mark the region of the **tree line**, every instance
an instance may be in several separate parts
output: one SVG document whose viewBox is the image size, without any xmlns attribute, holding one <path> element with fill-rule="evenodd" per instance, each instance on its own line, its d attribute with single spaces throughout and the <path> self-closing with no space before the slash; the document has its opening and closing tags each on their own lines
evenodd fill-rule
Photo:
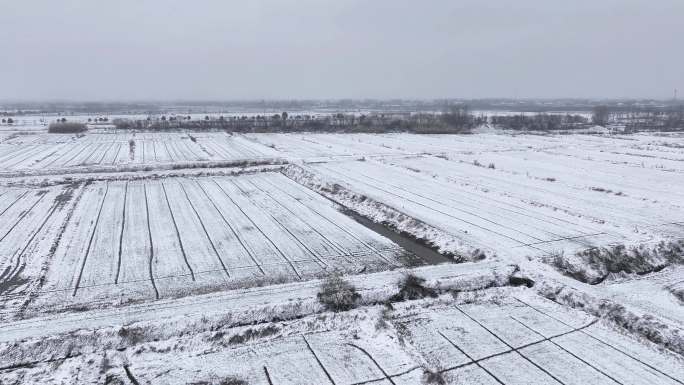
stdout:
<svg viewBox="0 0 684 385">
<path fill-rule="evenodd" d="M 623 109 L 615 110 L 605 105 L 594 106 L 589 114 L 565 113 L 526 113 L 486 116 L 473 114 L 466 105 L 454 105 L 441 112 L 352 114 L 340 113 L 321 115 L 298 114 L 292 115 L 286 112 L 268 115 L 215 117 L 206 116 L 202 119 L 193 119 L 189 116 L 164 116 L 137 120 L 125 119 L 113 119 L 115 129 L 132 130 L 170 131 L 175 130 L 223 130 L 233 132 L 327 132 L 372 133 L 395 132 L 450 134 L 469 133 L 473 128 L 484 125 L 490 125 L 497 128 L 520 131 L 568 131 L 600 126 L 627 132 L 644 131 L 665 131 L 684 130 L 684 106 L 648 109 L 642 107 L 631 110 Z"/>
<path fill-rule="evenodd" d="M 247 116 L 236 116 L 212 118 L 206 116 L 199 120 L 193 120 L 188 116 L 174 116 L 170 117 L 162 116 L 157 119 L 148 118 L 143 120 L 116 119 L 112 122 L 117 129 L 130 129 L 160 131 L 183 129 L 194 130 L 225 130 L 233 132 L 345 132 L 372 133 L 395 132 L 432 133 L 465 133 L 482 124 L 486 123 L 486 117 L 475 117 L 466 106 L 453 106 L 445 112 L 438 113 L 366 114 L 359 115 L 340 113 L 324 115 L 316 115 L 300 114 L 292 116 L 285 111 L 280 114 Z"/>
<path fill-rule="evenodd" d="M 532 115 L 521 114 L 511 115 L 498 115 L 490 117 L 490 123 L 495 127 L 512 130 L 546 131 L 565 130 L 584 128 L 588 127 L 589 119 L 584 116 L 576 114 L 555 114 L 540 113 Z"/>
<path fill-rule="evenodd" d="M 613 120 L 618 124 L 624 127 L 624 132 L 651 131 L 680 131 L 684 130 L 684 105 L 680 106 L 672 106 L 665 109 L 652 110 L 632 111 L 622 112 L 613 114 Z"/>
</svg>

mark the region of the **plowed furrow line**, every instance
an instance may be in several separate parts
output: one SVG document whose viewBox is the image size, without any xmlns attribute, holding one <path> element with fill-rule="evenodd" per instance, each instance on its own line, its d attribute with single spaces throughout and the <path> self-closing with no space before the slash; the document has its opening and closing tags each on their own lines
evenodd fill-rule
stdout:
<svg viewBox="0 0 684 385">
<path fill-rule="evenodd" d="M 266 379 L 269 385 L 274 385 L 274 384 L 271 378 L 267 368 L 265 365 L 263 368 Z"/>
<path fill-rule="evenodd" d="M 34 203 L 32 205 L 30 208 L 22 212 L 20 216 L 15 222 L 0 239 L 0 242 L 4 240 L 11 232 L 33 209 L 45 196 L 47 194 L 42 194 L 38 200 Z"/>
<path fill-rule="evenodd" d="M 171 161 L 171 162 L 175 162 L 175 158 L 169 149 L 168 144 L 165 140 L 164 142 L 163 142 L 166 149 L 168 155 Z"/>
<path fill-rule="evenodd" d="M 140 385 L 140 384 L 134 376 L 131 371 L 129 367 L 129 365 L 125 365 L 123 366 L 127 377 L 132 384 L 135 385 Z"/>
<path fill-rule="evenodd" d="M 595 370 L 616 383 L 622 385 L 622 383 L 603 371 L 588 362 L 566 349 L 564 347 L 552 340 L 548 341 L 565 352 L 583 363 L 588 366 Z M 508 316 L 512 319 L 521 325 L 535 334 L 543 338 L 547 338 L 543 334 L 530 327 L 524 323 L 513 316 Z"/>
<path fill-rule="evenodd" d="M 564 385 L 564 383 L 559 379 L 542 367 L 530 359 L 519 351 L 520 348 L 515 348 L 502 338 L 485 326 L 479 321 L 467 313 L 458 306 L 455 306 L 456 309 L 471 320 L 477 324 L 486 331 L 508 347 L 510 349 L 515 352 L 521 357 L 555 380 L 557 382 Z"/>
<path fill-rule="evenodd" d="M 266 195 L 274 202 L 291 214 L 294 217 L 298 219 L 304 223 L 310 229 L 317 234 L 327 243 L 339 253 L 343 257 L 349 256 L 351 253 L 343 248 L 335 242 L 331 240 L 318 231 L 315 227 L 310 224 L 306 220 L 302 218 L 279 201 L 269 193 L 265 190 L 259 187 L 251 181 L 247 181 L 255 188 Z M 350 263 L 354 262 L 350 260 L 346 260 Z"/>
<path fill-rule="evenodd" d="M 347 345 L 355 348 L 362 352 L 365 355 L 371 360 L 384 376 L 384 379 L 387 379 L 392 385 L 396 385 L 396 384 L 393 380 L 388 374 L 372 356 L 371 354 L 364 349 L 352 343 L 347 343 Z"/>
<path fill-rule="evenodd" d="M 411 368 L 395 374 L 389 375 L 389 378 L 393 379 L 399 377 L 403 376 L 415 370 L 422 369 L 420 366 L 415 366 Z M 349 385 L 363 385 L 372 383 L 377 382 L 385 381 L 387 378 L 377 378 L 369 380 L 353 383 Z"/>
<path fill-rule="evenodd" d="M 79 287 L 85 265 L 87 261 L 90 251 L 92 247 L 92 243 L 97 230 L 102 211 L 108 192 L 108 182 L 105 182 L 105 192 L 101 202 L 93 229 L 90 235 L 85 255 L 82 262 L 72 296 L 75 296 Z"/>
<path fill-rule="evenodd" d="M 536 341 L 522 345 L 516 348 L 510 348 L 506 350 L 483 357 L 473 361 L 440 370 L 439 372 L 442 373 L 458 369 L 479 363 L 489 359 L 497 357 L 514 352 L 518 350 L 537 345 L 555 338 L 557 338 L 577 332 L 579 332 L 595 324 L 599 320 L 595 319 L 586 325 L 573 329 L 569 331 L 565 332 Z"/>
<path fill-rule="evenodd" d="M 466 357 L 474 364 L 484 371 L 496 381 L 500 384 L 504 385 L 504 383 L 499 379 L 496 376 L 483 366 L 482 366 L 480 362 L 475 360 L 466 352 L 461 348 L 454 342 L 443 334 L 442 332 L 438 330 L 437 333 L 441 336 L 450 344 Z"/>
<path fill-rule="evenodd" d="M 531 235 L 516 229 L 516 228 L 498 223 L 471 211 L 462 209 L 454 206 L 448 205 L 429 197 L 407 189 L 396 185 L 380 181 L 376 178 L 361 173 L 361 175 L 378 183 L 385 183 L 390 186 L 408 193 L 413 194 L 422 198 L 445 206 L 451 209 L 455 210 L 474 216 L 483 220 L 519 233 L 542 242 L 546 240 Z M 452 198 L 447 197 L 447 199 L 456 203 L 457 204 L 467 206 L 473 209 L 477 209 L 477 206 L 472 206 L 472 204 L 467 204 L 463 202 L 456 201 Z M 540 230 L 559 238 L 565 237 L 563 235 L 554 233 L 545 229 L 540 229 L 534 226 L 530 226 L 536 229 Z M 523 225 L 529 226 L 527 222 Z"/>
<path fill-rule="evenodd" d="M 169 209 L 176 234 L 178 239 L 181 252 L 186 265 L 191 273 L 192 281 L 195 281 L 195 275 L 192 268 L 189 263 L 187 257 L 177 224 L 174 214 L 169 202 L 168 195 L 163 181 L 161 184 L 164 194 L 168 209 Z"/>
<path fill-rule="evenodd" d="M 582 333 L 587 336 L 630 358 L 667 377 L 676 382 L 680 384 L 684 384 L 683 382 L 673 377 L 649 364 L 630 354 L 596 337 L 588 332 L 581 330 Z M 531 305 L 516 297 L 513 297 L 514 299 L 528 307 L 543 315 L 556 321 L 566 326 L 571 327 L 569 324 Z"/>
<path fill-rule="evenodd" d="M 238 205 L 215 179 L 212 179 L 214 182 L 224 194 L 233 204 L 252 224 L 264 237 L 274 248 L 284 260 L 288 262 L 292 269 L 299 279 L 301 279 L 301 274 L 297 270 L 292 262 L 277 246 L 272 240 L 271 238 L 266 235 L 264 231 L 260 228 L 252 218 L 248 216 L 244 210 Z"/>
<path fill-rule="evenodd" d="M 542 214 L 541 217 L 536 215 L 530 214 L 529 212 L 525 212 L 526 208 L 510 202 L 490 197 L 486 199 L 504 206 L 508 206 L 519 210 L 515 210 L 503 207 L 496 207 L 499 209 L 515 213 L 519 215 L 531 218 L 551 224 L 558 225 L 553 221 L 559 221 L 576 226 L 580 225 L 570 221 L 550 215 Z M 456 178 L 444 176 L 448 183 L 436 181 L 437 184 L 448 189 L 454 187 L 449 185 L 449 184 L 458 186 L 459 183 L 463 183 L 463 181 L 459 182 Z M 477 205 L 485 202 L 481 202 L 482 197 L 476 193 L 463 189 L 459 189 L 459 192 L 474 197 L 470 199 Z M 389 165 L 393 167 L 402 167 L 404 166 L 399 166 Z"/>
<path fill-rule="evenodd" d="M 25 245 L 18 254 L 12 256 L 12 259 L 8 262 L 11 266 L 16 257 L 16 263 L 12 269 L 12 270 L 5 274 L 4 273 L 0 275 L 0 282 L 1 282 L 13 276 L 19 268 L 21 264 L 21 258 L 24 254 L 35 238 L 42 230 L 47 222 L 52 216 L 58 207 L 58 203 L 54 203 L 45 218 L 41 222 L 39 226 L 36 230 L 31 236 Z M 2 293 L 1 289 L 0 293 Z"/>
<path fill-rule="evenodd" d="M 119 155 L 121 151 L 122 146 L 121 144 L 117 144 L 117 150 L 115 155 L 111 163 L 112 165 L 116 164 L 119 158 Z"/>
<path fill-rule="evenodd" d="M 40 152 L 41 151 L 35 151 L 38 149 L 34 147 L 30 148 L 23 147 L 23 151 L 20 151 L 16 157 L 10 157 L 6 160 L 2 162 L 2 168 L 8 170 L 12 169 L 16 165 L 21 163 L 25 160 L 31 157 Z"/>
<path fill-rule="evenodd" d="M 224 263 L 219 254 L 213 241 L 210 236 L 202 219 L 191 200 L 188 195 L 187 191 L 181 182 L 177 182 L 183 191 L 187 201 L 195 214 L 202 228 L 204 233 L 208 240 L 217 259 L 220 263 L 226 275 L 230 278 L 230 275 Z"/>
<path fill-rule="evenodd" d="M 93 150 L 79 163 L 76 165 L 81 166 L 83 166 L 89 164 L 89 160 L 94 156 L 103 145 L 101 144 L 97 144 Z"/>
<path fill-rule="evenodd" d="M 119 244 L 118 251 L 117 255 L 118 255 L 117 267 L 115 279 L 115 284 L 118 284 L 119 280 L 120 272 L 122 257 L 122 252 L 124 232 L 126 224 L 125 220 L 126 216 L 126 209 L 128 185 L 128 180 L 125 184 L 122 213 L 122 221 L 121 230 L 119 236 Z"/>
<path fill-rule="evenodd" d="M 527 244 L 526 243 L 510 236 L 474 223 L 443 211 L 427 205 L 416 201 L 405 196 L 397 194 L 385 189 L 338 171 L 325 166 L 321 166 L 325 169 L 349 179 L 355 180 L 372 188 L 394 196 L 400 199 L 405 200 L 441 214 L 474 227 L 480 228 L 480 229 L 497 235 L 523 245 Z M 541 241 L 541 239 L 535 238 Z"/>
<path fill-rule="evenodd" d="M 26 195 L 27 195 L 29 191 L 27 190 L 21 194 L 7 207 L 1 212 L 0 213 L 0 217 L 22 198 Z"/>
<path fill-rule="evenodd" d="M 146 216 L 146 221 L 148 233 L 149 244 L 150 246 L 148 264 L 148 270 L 149 278 L 155 292 L 155 298 L 159 300 L 159 293 L 155 282 L 152 268 L 154 256 L 154 247 L 151 230 L 150 224 L 150 220 L 148 199 L 148 195 L 146 190 L 146 186 L 147 185 L 143 184 L 143 188 L 145 200 Z"/>
<path fill-rule="evenodd" d="M 268 215 L 274 222 L 294 240 L 307 252 L 312 256 L 323 269 L 327 269 L 327 265 L 320 259 L 320 256 L 303 243 L 292 231 L 273 215 L 268 211 L 268 208 L 263 207 L 249 197 L 247 193 L 239 186 L 233 181 L 231 181 L 244 195 L 255 207 L 260 207 L 264 213 Z"/>
<path fill-rule="evenodd" d="M 20 157 L 17 161 L 4 165 L 4 168 L 8 168 L 9 169 L 40 153 L 45 150 L 41 147 L 35 147 L 33 148 L 28 150 L 24 150 L 27 152 L 22 151 L 24 156 Z"/>
<path fill-rule="evenodd" d="M 97 162 L 98 165 L 102 164 L 103 161 L 107 154 L 115 144 L 113 142 L 109 144 L 105 151 L 102 151 L 102 155 L 101 156 Z"/>
<path fill-rule="evenodd" d="M 336 385 L 332 377 L 323 364 L 315 352 L 311 347 L 309 343 L 304 335 L 302 335 L 302 339 L 303 339 L 308 349 L 312 354 L 315 359 L 327 377 L 331 383 L 332 385 Z"/>
<path fill-rule="evenodd" d="M 80 144 L 81 150 L 76 153 L 75 155 L 70 158 L 65 162 L 64 162 L 60 165 L 59 166 L 67 167 L 70 166 L 70 163 L 84 152 L 90 145 L 91 144 L 82 144 L 81 146 Z"/>
<path fill-rule="evenodd" d="M 379 250 L 367 243 L 361 239 L 355 234 L 351 232 L 345 228 L 336 223 L 329 218 L 308 205 L 307 205 L 297 198 L 286 191 L 282 189 L 273 183 L 267 180 L 266 182 L 272 186 L 290 197 L 295 201 L 299 203 L 303 206 L 330 223 L 340 230 L 344 232 L 361 244 L 373 252 L 377 255 L 382 259 L 385 260 L 392 265 L 397 265 L 393 263 L 390 263 L 388 259 L 381 254 Z"/>
<path fill-rule="evenodd" d="M 158 160 L 156 148 L 156 140 L 154 140 L 151 142 L 151 146 L 153 150 L 154 157 L 154 161 L 157 162 L 158 162 Z"/>
<path fill-rule="evenodd" d="M 51 166 L 64 157 L 73 152 L 78 150 L 78 147 L 79 146 L 76 145 L 67 147 L 68 148 L 65 152 L 60 155 L 59 155 L 44 165 L 44 168 L 47 168 Z"/>
<path fill-rule="evenodd" d="M 228 221 L 210 196 L 201 184 L 196 180 L 195 181 L 200 188 L 216 210 L 219 214 L 226 225 L 248 255 L 262 274 L 265 275 L 265 273 L 259 262 L 256 259 L 253 252 L 248 248 L 244 242 L 238 234 L 236 230 Z"/>
</svg>

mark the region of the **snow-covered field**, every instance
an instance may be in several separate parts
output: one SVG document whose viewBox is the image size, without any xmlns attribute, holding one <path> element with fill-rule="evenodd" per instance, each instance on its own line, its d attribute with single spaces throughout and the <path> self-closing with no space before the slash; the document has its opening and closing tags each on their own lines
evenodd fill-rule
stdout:
<svg viewBox="0 0 684 385">
<path fill-rule="evenodd" d="M 79 135 L 3 132 L 0 138 L 0 384 L 44 383 L 175 384 L 549 384 L 684 384 L 683 253 L 679 241 L 684 238 L 684 137 L 678 134 L 594 135 L 514 135 L 494 132 L 471 135 L 341 134 L 114 133 L 103 130 Z M 317 298 L 322 279 L 339 273 L 359 291 L 355 310 L 331 312 Z M 605 261 L 586 251 L 618 245 L 642 246 L 628 257 L 659 247 L 658 264 L 631 271 L 634 261 Z M 419 243 L 466 262 L 428 266 L 409 246 Z M 558 263 L 562 260 L 576 268 L 608 269 L 596 286 L 578 281 Z M 419 277 L 417 295 L 401 294 L 409 273 Z"/>
<path fill-rule="evenodd" d="M 247 136 L 294 158 L 308 158 L 342 156 L 383 156 L 417 154 L 441 155 L 513 152 L 547 152 L 556 153 L 565 151 L 570 157 L 579 158 L 589 157 L 599 161 L 617 164 L 621 163 L 644 168 L 659 168 L 665 170 L 672 168 L 681 170 L 684 157 L 684 136 L 680 133 L 656 134 L 640 134 L 616 136 L 581 135 L 546 135 L 493 133 L 472 135 L 419 135 L 397 134 L 310 134 L 248 134 Z M 666 162 L 669 159 L 675 163 Z"/>
<path fill-rule="evenodd" d="M 16 221 L 4 221 L 2 246 L 22 248 L 3 260 L 2 270 L 6 271 L 3 294 L 20 298 L 32 295 L 31 305 L 24 310 L 28 312 L 101 302 L 125 303 L 133 300 L 152 299 L 275 282 L 305 279 L 326 274 L 381 270 L 402 265 L 404 251 L 397 245 L 335 210 L 329 202 L 278 173 L 262 173 L 235 177 L 205 177 L 93 182 L 73 187 L 53 187 L 36 191 L 8 189 L 0 198 L 7 210 L 2 213 Z M 64 216 L 62 229 L 51 225 Z"/>
<path fill-rule="evenodd" d="M 310 316 L 295 320 L 247 326 L 224 327 L 210 315 L 177 321 L 170 330 L 149 333 L 150 323 L 133 323 L 126 326 L 100 329 L 96 338 L 84 332 L 39 340 L 38 336 L 24 340 L 26 352 L 0 344 L 10 363 L 27 356 L 63 356 L 68 348 L 71 356 L 57 365 L 47 362 L 9 371 L 6 377 L 10 383 L 30 379 L 47 383 L 70 381 L 100 383 L 117 378 L 122 383 L 157 383 L 180 384 L 192 383 L 279 384 L 409 384 L 432 383 L 457 384 L 680 384 L 684 378 L 681 357 L 661 351 L 654 345 L 624 334 L 609 323 L 518 290 L 501 290 L 491 289 L 474 296 L 464 293 L 460 297 L 444 296 L 437 299 L 397 303 L 391 310 L 381 306 L 368 306 L 345 313 Z M 95 339 L 102 345 L 92 347 L 72 344 Z M 165 335 L 161 340 L 154 336 Z"/>
<path fill-rule="evenodd" d="M 635 136 L 612 138 L 593 136 L 520 136 L 498 135 L 452 136 L 368 135 L 287 136 L 282 135 L 257 139 L 265 143 L 277 142 L 284 136 L 283 151 L 310 161 L 306 167 L 324 178 L 382 202 L 458 237 L 463 243 L 505 255 L 549 255 L 559 252 L 571 253 L 585 248 L 615 243 L 642 243 L 684 237 L 684 195 L 678 186 L 684 186 L 684 149 L 676 147 L 678 136 Z M 331 155 L 327 162 L 324 157 L 325 151 Z M 352 159 L 343 159 L 340 155 L 350 155 Z"/>
<path fill-rule="evenodd" d="M 55 134 L 0 134 L 0 167 L 5 174 L 18 171 L 33 172 L 45 172 L 49 170 L 65 170 L 79 168 L 94 169 L 128 165 L 142 165 L 151 167 L 162 164 L 180 165 L 216 161 L 258 160 L 272 157 L 276 154 L 271 148 L 257 144 L 240 136 L 233 136 L 223 133 L 201 134 L 169 133 L 115 133 L 92 133 L 85 135 Z"/>
</svg>

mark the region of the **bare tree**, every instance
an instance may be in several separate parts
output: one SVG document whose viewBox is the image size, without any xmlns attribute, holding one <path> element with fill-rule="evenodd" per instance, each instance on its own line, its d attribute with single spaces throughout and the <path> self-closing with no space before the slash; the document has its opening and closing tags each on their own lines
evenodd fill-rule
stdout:
<svg viewBox="0 0 684 385">
<path fill-rule="evenodd" d="M 606 126 L 608 122 L 610 114 L 608 107 L 604 105 L 600 105 L 593 108 L 592 117 L 592 122 L 596 125 L 602 126 Z"/>
</svg>

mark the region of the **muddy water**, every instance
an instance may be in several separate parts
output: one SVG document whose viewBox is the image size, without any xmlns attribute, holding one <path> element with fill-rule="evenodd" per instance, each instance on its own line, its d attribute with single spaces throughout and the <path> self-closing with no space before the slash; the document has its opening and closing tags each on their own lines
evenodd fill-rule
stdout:
<svg viewBox="0 0 684 385">
<path fill-rule="evenodd" d="M 433 265 L 445 263 L 454 263 L 453 259 L 449 258 L 422 244 L 415 240 L 394 231 L 387 226 L 372 221 L 349 209 L 342 209 L 341 212 L 350 217 L 360 224 L 369 229 L 391 240 L 400 246 L 411 254 L 405 256 L 405 264 L 409 266 L 426 264 Z"/>
</svg>

